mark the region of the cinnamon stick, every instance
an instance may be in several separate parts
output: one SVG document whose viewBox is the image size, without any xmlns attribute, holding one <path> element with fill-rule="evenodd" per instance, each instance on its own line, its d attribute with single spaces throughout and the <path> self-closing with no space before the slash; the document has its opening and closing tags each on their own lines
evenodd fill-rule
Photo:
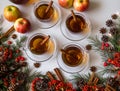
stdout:
<svg viewBox="0 0 120 91">
<path fill-rule="evenodd" d="M 73 11 L 72 9 L 71 11 L 72 15 L 75 22 L 77 22 L 77 19 L 74 12 Z"/>
<path fill-rule="evenodd" d="M 62 75 L 60 70 L 58 69 L 60 68 L 55 68 L 54 70 L 56 74 L 60 81 L 64 81 L 64 77 Z"/>
<path fill-rule="evenodd" d="M 69 53 L 63 49 L 61 49 L 61 52 L 65 54 L 66 55 L 67 55 L 73 59 L 75 60 L 79 60 L 77 58 L 73 56 Z"/>
<path fill-rule="evenodd" d="M 7 36 L 14 31 L 14 26 L 12 26 L 8 31 L 1 36 L 0 37 L 1 40 L 2 38 Z"/>
<path fill-rule="evenodd" d="M 93 82 L 95 86 L 98 82 L 99 80 L 96 76 Z"/>
<path fill-rule="evenodd" d="M 107 88 L 111 89 L 109 90 L 112 91 L 116 91 L 114 88 L 107 84 Z"/>
<path fill-rule="evenodd" d="M 93 83 L 93 81 L 95 77 L 95 73 L 93 72 L 91 75 L 89 80 L 88 83 L 89 84 Z"/>
<path fill-rule="evenodd" d="M 48 36 L 44 38 L 44 40 L 40 43 L 41 47 L 43 45 L 49 40 L 50 36 L 48 34 Z"/>
<path fill-rule="evenodd" d="M 46 13 L 49 11 L 53 3 L 53 1 L 51 0 L 45 12 Z"/>
<path fill-rule="evenodd" d="M 51 80 L 55 79 L 51 72 L 49 70 L 46 74 L 49 78 Z"/>
</svg>

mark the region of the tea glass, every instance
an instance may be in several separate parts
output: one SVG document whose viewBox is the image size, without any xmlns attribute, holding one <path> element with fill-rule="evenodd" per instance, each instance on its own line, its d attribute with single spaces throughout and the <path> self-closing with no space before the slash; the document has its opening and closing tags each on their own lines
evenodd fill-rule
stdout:
<svg viewBox="0 0 120 91">
<path fill-rule="evenodd" d="M 39 54 L 35 54 L 35 53 L 31 51 L 30 46 L 30 44 L 31 40 L 37 36 L 42 36 L 47 37 L 47 35 L 42 33 L 38 33 L 36 34 L 32 34 L 34 35 L 30 36 L 26 42 L 26 45 L 24 49 L 25 49 L 25 52 L 30 59 L 34 61 L 41 62 L 43 62 L 49 60 L 54 57 L 55 57 L 57 51 L 55 38 L 52 36 L 50 36 L 50 39 L 48 41 L 48 48 L 46 52 Z"/>
<path fill-rule="evenodd" d="M 68 73 L 75 73 L 84 71 L 84 69 L 88 67 L 89 63 L 89 54 L 88 54 L 83 46 L 79 44 L 75 43 L 67 43 L 69 44 L 65 44 L 62 49 L 66 50 L 66 48 L 73 47 L 79 48 L 81 50 L 82 56 L 82 60 L 79 61 L 82 61 L 78 64 L 74 65 L 73 66 L 65 63 L 63 58 L 63 54 L 64 53 L 60 52 L 59 51 L 58 58 L 57 62 L 60 68 L 64 71 Z"/>
<path fill-rule="evenodd" d="M 90 35 L 91 31 L 91 24 L 89 19 L 86 15 L 86 14 L 78 12 L 75 12 L 75 16 L 79 16 L 83 18 L 81 19 L 84 19 L 86 25 L 85 29 L 80 32 L 71 32 L 68 28 L 66 24 L 66 22 L 71 16 L 72 18 L 72 14 L 71 13 L 67 16 L 66 16 L 64 21 L 60 23 L 62 24 L 60 25 L 61 31 L 64 36 L 65 37 L 70 40 L 73 41 L 78 41 L 82 40 Z"/>
<path fill-rule="evenodd" d="M 45 4 L 47 5 L 51 2 L 48 0 L 41 0 L 35 4 L 33 9 L 33 13 L 34 21 L 38 26 L 39 24 L 39 27 L 43 29 L 47 29 L 50 28 L 54 26 L 60 21 L 61 17 L 61 12 L 59 6 L 60 5 L 57 5 L 54 1 L 51 7 L 54 9 L 53 14 L 50 18 L 50 19 L 43 20 L 38 18 L 38 16 L 37 18 L 35 14 L 37 9 L 37 8 L 42 5 L 46 5 Z"/>
</svg>

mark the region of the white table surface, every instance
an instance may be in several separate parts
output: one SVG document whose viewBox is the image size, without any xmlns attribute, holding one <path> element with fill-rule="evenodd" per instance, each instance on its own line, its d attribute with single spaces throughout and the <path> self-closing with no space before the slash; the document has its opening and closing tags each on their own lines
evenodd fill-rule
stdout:
<svg viewBox="0 0 120 91">
<path fill-rule="evenodd" d="M 99 30 L 101 27 L 105 27 L 105 21 L 110 18 L 113 13 L 119 12 L 120 8 L 120 0 L 90 0 L 90 6 L 88 10 L 83 12 L 84 13 L 88 16 L 91 22 L 92 26 L 91 35 L 89 36 L 96 36 L 94 35 L 98 34 Z M 14 4 L 8 0 L 1 0 L 0 3 L 0 14 L 3 14 L 4 7 L 8 5 L 14 5 L 18 7 L 21 11 L 22 12 L 22 16 L 25 17 L 30 20 L 30 21 L 32 25 L 31 32 L 26 35 L 29 36 L 33 34 L 34 33 L 39 33 L 43 32 L 44 33 L 48 33 L 53 36 L 54 36 L 57 42 L 58 47 L 57 45 L 58 50 L 65 44 L 71 42 L 72 42 L 64 37 L 61 32 L 60 27 L 60 21 L 58 24 L 51 28 L 46 30 L 40 28 L 36 26 L 36 23 L 32 21 L 31 16 L 32 11 L 33 13 L 33 5 L 18 5 Z M 40 72 L 44 74 L 48 71 L 54 72 L 53 69 L 57 67 L 59 67 L 57 63 L 57 57 L 56 57 L 51 60 L 45 61 L 47 62 L 42 62 L 40 67 L 39 68 L 35 68 L 33 65 L 34 62 L 28 58 L 27 59 L 27 60 L 29 64 L 30 68 L 36 71 Z M 101 59 L 99 54 L 94 52 L 95 51 L 89 51 L 90 61 L 90 66 L 95 65 L 99 66 L 102 65 Z M 14 24 L 4 19 L 4 21 L 0 26 L 1 27 L 3 27 L 3 30 L 4 32 L 8 29 Z M 73 8 L 67 9 L 63 9 L 65 8 L 60 7 L 62 14 L 62 19 L 60 20 L 64 19 L 65 15 L 67 15 L 70 11 L 71 9 L 75 10 Z M 88 39 L 85 39 L 81 41 L 77 41 L 77 43 L 82 44 L 84 46 L 85 46 L 89 43 Z M 63 72 L 63 75 L 67 78 L 71 77 L 71 74 L 70 74 Z M 88 67 L 88 69 L 82 72 L 81 73 L 81 74 L 88 73 L 89 69 Z M 58 5 L 58 0 L 52 0 L 55 1 Z M 23 55 L 26 57 L 28 57 L 25 54 Z M 22 36 L 21 34 L 20 36 Z"/>
</svg>

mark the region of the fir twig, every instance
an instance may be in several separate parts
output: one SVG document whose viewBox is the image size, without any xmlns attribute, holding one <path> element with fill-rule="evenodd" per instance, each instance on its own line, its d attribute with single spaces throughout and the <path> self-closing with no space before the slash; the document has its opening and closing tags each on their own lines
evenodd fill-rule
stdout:
<svg viewBox="0 0 120 91">
<path fill-rule="evenodd" d="M 23 43 L 23 41 L 24 43 L 27 38 L 28 37 L 24 36 L 19 39 L 21 40 L 16 40 L 16 45 L 18 48 L 22 47 Z"/>
</svg>

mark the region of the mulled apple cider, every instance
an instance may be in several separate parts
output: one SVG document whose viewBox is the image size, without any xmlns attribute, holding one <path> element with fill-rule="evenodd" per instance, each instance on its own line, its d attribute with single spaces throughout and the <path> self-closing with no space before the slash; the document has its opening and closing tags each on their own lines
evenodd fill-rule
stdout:
<svg viewBox="0 0 120 91">
<path fill-rule="evenodd" d="M 39 20 L 43 21 L 47 21 L 51 19 L 52 19 L 52 18 L 54 14 L 54 8 L 52 6 L 53 1 L 51 1 L 51 2 L 47 4 L 43 3 L 39 4 L 35 10 L 35 15 Z"/>
<path fill-rule="evenodd" d="M 70 46 L 66 46 L 64 49 L 60 50 L 62 51 L 62 58 L 65 64 L 69 66 L 73 67 L 77 66 L 81 64 L 83 59 L 83 52 L 81 48 L 79 46 L 75 45 L 68 45 Z"/>
<path fill-rule="evenodd" d="M 74 20 L 74 18 L 71 14 L 66 20 L 66 26 L 70 32 L 74 33 L 78 33 L 83 32 L 86 27 L 86 23 L 84 18 L 82 16 L 75 14 L 76 20 Z"/>
<path fill-rule="evenodd" d="M 42 54 L 48 51 L 48 48 L 49 48 L 49 40 L 46 40 L 46 36 L 43 36 L 43 35 L 37 35 L 32 38 L 30 41 L 29 46 L 30 47 L 30 50 L 32 53 L 37 54 L 37 55 Z M 43 43 L 44 40 L 44 43 Z M 48 37 L 48 36 L 47 37 Z M 46 41 L 45 40 L 46 40 Z"/>
</svg>

